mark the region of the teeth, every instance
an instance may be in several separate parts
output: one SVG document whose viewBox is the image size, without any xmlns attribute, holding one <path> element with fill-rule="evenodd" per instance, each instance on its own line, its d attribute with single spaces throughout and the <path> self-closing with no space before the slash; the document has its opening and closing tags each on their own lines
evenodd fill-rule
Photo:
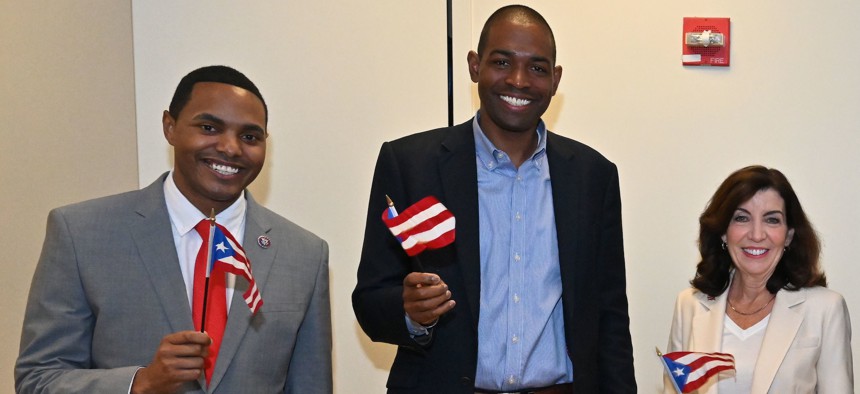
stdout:
<svg viewBox="0 0 860 394">
<path fill-rule="evenodd" d="M 761 255 L 767 252 L 767 249 L 755 249 L 746 248 L 742 249 L 747 253 L 752 255 L 757 256 Z"/>
<path fill-rule="evenodd" d="M 508 96 L 500 96 L 501 99 L 511 105 L 516 106 L 524 106 L 530 103 L 532 101 L 530 100 L 524 99 L 520 99 Z"/>
<path fill-rule="evenodd" d="M 214 163 L 210 163 L 210 168 L 211 168 L 217 172 L 224 175 L 232 175 L 238 173 L 239 169 L 234 167 Z"/>
</svg>

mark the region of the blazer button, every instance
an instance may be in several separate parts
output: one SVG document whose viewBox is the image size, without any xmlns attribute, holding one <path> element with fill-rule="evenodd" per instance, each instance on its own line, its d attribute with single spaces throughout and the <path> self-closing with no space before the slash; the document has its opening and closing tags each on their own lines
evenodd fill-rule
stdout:
<svg viewBox="0 0 860 394">
<path fill-rule="evenodd" d="M 461 385 L 467 387 L 471 387 L 473 386 L 472 379 L 468 377 L 461 377 Z"/>
</svg>

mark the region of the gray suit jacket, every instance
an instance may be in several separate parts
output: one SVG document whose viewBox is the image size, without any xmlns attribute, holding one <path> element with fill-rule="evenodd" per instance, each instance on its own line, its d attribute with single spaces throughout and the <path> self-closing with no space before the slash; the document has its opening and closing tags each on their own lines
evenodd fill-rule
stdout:
<svg viewBox="0 0 860 394">
<path fill-rule="evenodd" d="M 126 393 L 137 369 L 150 363 L 163 336 L 173 332 L 194 329 L 163 194 L 164 175 L 147 188 L 55 209 L 49 214 L 46 238 L 30 290 L 15 375 L 17 393 Z M 279 392 L 332 393 L 330 305 L 328 283 L 328 247 L 326 242 L 260 205 L 246 192 L 248 207 L 243 243 L 265 305 L 252 317 L 241 296 L 248 282 L 238 277 L 222 345 L 208 392 L 202 389 L 202 380 L 184 385 L 181 393 L 272 393 Z M 268 236 L 272 245 L 266 249 L 258 245 L 258 236 Z"/>
</svg>

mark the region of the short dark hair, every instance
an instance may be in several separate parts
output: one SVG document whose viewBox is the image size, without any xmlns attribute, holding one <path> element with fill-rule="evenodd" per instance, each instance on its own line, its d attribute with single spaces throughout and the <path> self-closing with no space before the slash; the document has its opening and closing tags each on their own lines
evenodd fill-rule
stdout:
<svg viewBox="0 0 860 394">
<path fill-rule="evenodd" d="M 706 294 L 715 297 L 723 293 L 727 288 L 733 263 L 730 256 L 722 247 L 722 239 L 737 208 L 761 190 L 775 190 L 785 201 L 785 212 L 787 227 L 794 230 L 794 235 L 789 246 L 782 256 L 766 285 L 769 292 L 774 294 L 781 289 L 798 290 L 803 287 L 826 286 L 826 278 L 819 264 L 820 248 L 820 240 L 803 210 L 798 198 L 786 177 L 778 170 L 756 165 L 746 167 L 736 171 L 722 182 L 699 218 L 700 230 L 698 243 L 702 260 L 697 264 L 697 272 L 690 285 Z"/>
<path fill-rule="evenodd" d="M 483 27 L 479 39 L 477 49 L 477 53 L 480 58 L 487 44 L 490 28 L 497 22 L 505 19 L 532 23 L 536 23 L 546 28 L 551 38 L 552 54 L 552 62 L 554 63 L 556 59 L 556 45 L 554 35 L 548 23 L 542 15 L 532 8 L 522 5 L 508 5 L 497 10 L 488 18 Z"/>
<path fill-rule="evenodd" d="M 221 65 L 214 65 L 199 68 L 190 72 L 181 79 L 176 89 L 168 109 L 169 114 L 176 120 L 179 114 L 189 101 L 194 85 L 201 82 L 212 82 L 228 84 L 234 86 L 244 89 L 252 93 L 261 100 L 264 110 L 266 123 L 268 120 L 268 111 L 266 103 L 256 85 L 242 73 L 230 67 Z"/>
</svg>

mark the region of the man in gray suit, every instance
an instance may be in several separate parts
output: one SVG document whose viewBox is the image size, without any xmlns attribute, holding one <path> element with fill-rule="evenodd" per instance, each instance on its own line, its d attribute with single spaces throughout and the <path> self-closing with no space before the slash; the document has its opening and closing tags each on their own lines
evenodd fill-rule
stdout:
<svg viewBox="0 0 860 394">
<path fill-rule="evenodd" d="M 328 279 L 328 247 L 325 241 L 258 204 L 245 189 L 261 171 L 265 158 L 268 110 L 258 88 L 241 73 L 227 66 L 208 66 L 184 76 L 163 119 L 164 136 L 174 148 L 174 169 L 144 189 L 58 208 L 49 213 L 46 238 L 30 290 L 15 374 L 18 393 L 267 393 L 278 392 L 331 393 L 331 330 Z M 204 373 L 204 359 L 214 349 L 209 334 L 196 330 L 192 315 L 194 260 L 203 241 L 193 227 L 215 210 L 217 222 L 242 242 L 264 303 L 254 315 L 241 297 L 250 284 L 242 276 L 227 276 L 225 297 L 229 312 L 214 367 Z"/>
</svg>

